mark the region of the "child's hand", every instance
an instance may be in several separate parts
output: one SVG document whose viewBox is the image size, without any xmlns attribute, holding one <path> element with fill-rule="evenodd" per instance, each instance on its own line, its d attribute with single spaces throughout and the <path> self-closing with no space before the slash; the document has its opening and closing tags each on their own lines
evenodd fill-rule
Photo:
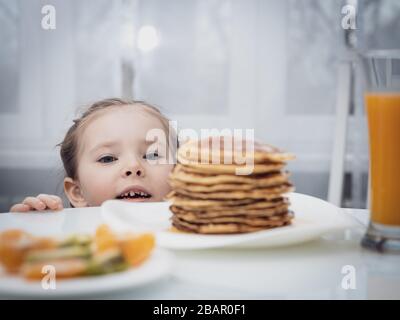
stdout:
<svg viewBox="0 0 400 320">
<path fill-rule="evenodd" d="M 38 211 L 51 210 L 63 210 L 63 205 L 62 201 L 60 197 L 53 195 L 41 194 L 36 197 L 27 197 L 20 203 L 14 205 L 10 208 L 10 212 L 24 212 L 36 210 Z"/>
</svg>

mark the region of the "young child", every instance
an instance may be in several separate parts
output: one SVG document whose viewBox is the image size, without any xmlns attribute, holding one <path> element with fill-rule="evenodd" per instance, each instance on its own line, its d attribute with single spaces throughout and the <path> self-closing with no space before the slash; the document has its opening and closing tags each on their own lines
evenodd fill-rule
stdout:
<svg viewBox="0 0 400 320">
<path fill-rule="evenodd" d="M 127 201 L 162 201 L 164 197 L 170 190 L 167 178 L 174 165 L 172 161 L 166 161 L 176 150 L 175 143 L 170 143 L 169 135 L 175 137 L 174 133 L 170 133 L 169 120 L 156 108 L 143 102 L 131 101 L 126 101 L 119 99 L 106 99 L 93 104 L 88 109 L 69 129 L 60 145 L 60 154 L 65 170 L 64 191 L 72 207 L 100 206 L 105 200 L 114 199 L 119 199 Z M 61 199 L 53 195 L 40 194 L 36 197 L 27 197 L 21 203 L 13 205 L 10 212 L 24 212 L 34 210 L 59 210 L 63 208 Z M 165 139 L 147 139 L 148 133 L 155 132 L 165 133 Z"/>
</svg>

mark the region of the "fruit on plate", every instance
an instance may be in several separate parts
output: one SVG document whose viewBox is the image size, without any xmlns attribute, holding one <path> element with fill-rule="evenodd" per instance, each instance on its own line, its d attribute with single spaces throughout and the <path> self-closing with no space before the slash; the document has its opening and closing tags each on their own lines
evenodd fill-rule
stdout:
<svg viewBox="0 0 400 320">
<path fill-rule="evenodd" d="M 150 233 L 140 234 L 125 233 L 121 234 L 115 233 L 108 225 L 100 225 L 97 229 L 94 236 L 79 234 L 73 235 L 63 239 L 36 237 L 21 230 L 8 230 L 0 233 L 0 262 L 8 273 L 20 274 L 27 279 L 42 279 L 45 273 L 44 268 L 49 265 L 55 268 L 57 278 L 68 278 L 88 275 L 98 275 L 116 272 L 128 269 L 130 267 L 136 267 L 148 259 L 154 249 L 155 243 L 154 235 Z"/>
<path fill-rule="evenodd" d="M 126 261 L 133 266 L 138 265 L 147 259 L 153 249 L 155 245 L 155 240 L 153 234 L 147 233 L 139 235 L 128 235 L 120 241 L 120 245 L 122 250 L 122 253 Z"/>
</svg>

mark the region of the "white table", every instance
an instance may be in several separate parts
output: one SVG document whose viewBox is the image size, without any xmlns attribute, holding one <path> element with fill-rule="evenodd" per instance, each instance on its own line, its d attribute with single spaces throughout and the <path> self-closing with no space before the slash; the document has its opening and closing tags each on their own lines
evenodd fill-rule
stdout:
<svg viewBox="0 0 400 320">
<path fill-rule="evenodd" d="M 365 230 L 365 226 L 358 229 L 324 237 L 319 240 L 288 247 L 271 249 L 234 249 L 190 251 L 174 251 L 176 258 L 175 266 L 171 275 L 160 282 L 143 288 L 105 296 L 111 299 L 299 299 L 400 299 L 400 255 L 390 254 L 380 254 L 363 249 L 360 245 L 360 240 Z M 67 209 L 55 214 L 30 214 L 29 223 L 31 227 L 47 224 L 50 231 L 55 234 L 65 227 L 84 232 L 92 232 L 101 221 L 100 208 L 87 208 L 83 209 Z M 365 210 L 345 209 L 345 211 L 366 226 L 369 213 Z M 25 227 L 27 222 L 26 215 L 12 216 L 15 227 Z M 355 289 L 343 285 L 354 270 Z"/>
</svg>

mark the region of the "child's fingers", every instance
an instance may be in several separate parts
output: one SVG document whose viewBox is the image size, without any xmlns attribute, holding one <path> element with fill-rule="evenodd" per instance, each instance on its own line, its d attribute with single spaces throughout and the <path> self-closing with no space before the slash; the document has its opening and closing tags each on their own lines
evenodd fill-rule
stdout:
<svg viewBox="0 0 400 320">
<path fill-rule="evenodd" d="M 30 206 L 26 205 L 27 204 L 23 204 L 19 203 L 21 204 L 17 204 L 13 205 L 10 209 L 10 212 L 26 212 L 30 210 Z"/>
<path fill-rule="evenodd" d="M 36 198 L 40 200 L 45 204 L 47 208 L 51 210 L 55 210 L 58 209 L 59 205 L 59 203 L 49 195 L 45 194 L 41 194 L 36 197 Z"/>
<path fill-rule="evenodd" d="M 58 205 L 58 209 L 63 209 L 63 202 L 61 198 L 57 196 L 53 195 L 48 195 L 56 201 Z"/>
<path fill-rule="evenodd" d="M 26 197 L 22 203 L 27 205 L 31 207 L 31 208 L 36 210 L 41 211 L 46 209 L 46 204 L 42 202 L 42 201 L 37 198 L 33 197 Z"/>
<path fill-rule="evenodd" d="M 59 197 L 55 195 L 47 195 L 56 201 L 60 203 L 62 203 L 62 199 Z"/>
</svg>

